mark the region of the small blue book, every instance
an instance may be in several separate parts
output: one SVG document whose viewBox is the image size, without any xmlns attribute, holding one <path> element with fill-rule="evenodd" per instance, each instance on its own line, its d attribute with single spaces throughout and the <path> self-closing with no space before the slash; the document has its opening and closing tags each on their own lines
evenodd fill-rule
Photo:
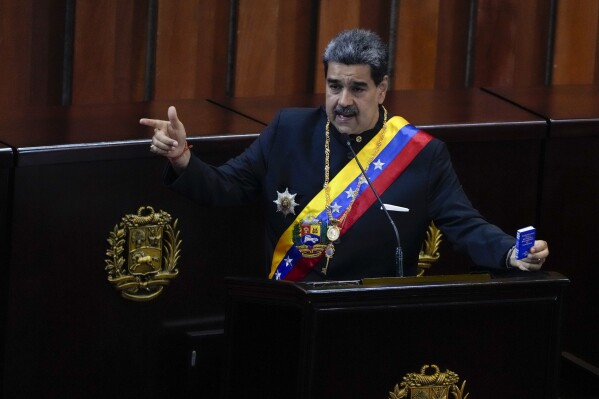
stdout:
<svg viewBox="0 0 599 399">
<path fill-rule="evenodd" d="M 515 253 L 515 258 L 519 260 L 525 258 L 528 254 L 530 249 L 534 244 L 536 236 L 536 230 L 533 226 L 529 226 L 524 228 L 517 230 L 516 238 Z"/>
</svg>

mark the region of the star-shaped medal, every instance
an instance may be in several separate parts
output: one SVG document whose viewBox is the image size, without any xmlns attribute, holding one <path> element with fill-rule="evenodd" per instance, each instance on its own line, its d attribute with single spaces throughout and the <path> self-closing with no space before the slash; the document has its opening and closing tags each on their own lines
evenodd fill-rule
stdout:
<svg viewBox="0 0 599 399">
<path fill-rule="evenodd" d="M 287 187 L 284 192 L 281 193 L 277 191 L 277 199 L 273 201 L 277 206 L 277 212 L 281 212 L 285 217 L 290 213 L 295 215 L 295 209 L 294 211 L 295 206 L 300 205 L 294 201 L 297 194 L 290 194 Z"/>
</svg>

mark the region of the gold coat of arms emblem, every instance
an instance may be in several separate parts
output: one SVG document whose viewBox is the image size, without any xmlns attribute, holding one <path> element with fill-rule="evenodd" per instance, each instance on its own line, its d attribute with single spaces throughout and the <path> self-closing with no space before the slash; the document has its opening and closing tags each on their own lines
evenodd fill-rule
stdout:
<svg viewBox="0 0 599 399">
<path fill-rule="evenodd" d="M 109 247 L 106 252 L 106 270 L 108 274 L 108 280 L 119 291 L 124 298 L 137 301 L 146 301 L 156 298 L 163 290 L 164 286 L 169 284 L 170 280 L 179 275 L 176 267 L 181 251 L 181 242 L 177 228 L 178 219 L 171 224 L 172 218 L 170 214 L 161 210 L 157 212 L 149 205 L 138 209 L 137 214 L 129 214 L 124 216 L 119 224 L 115 225 L 108 238 Z"/>
<path fill-rule="evenodd" d="M 469 394 L 464 392 L 466 381 L 463 381 L 461 387 L 458 387 L 459 376 L 454 372 L 448 370 L 441 372 L 438 366 L 434 365 L 424 365 L 421 369 L 420 373 L 409 373 L 403 377 L 403 382 L 395 386 L 393 392 L 389 392 L 389 399 L 448 399 L 450 392 L 454 399 L 467 399 Z"/>
</svg>

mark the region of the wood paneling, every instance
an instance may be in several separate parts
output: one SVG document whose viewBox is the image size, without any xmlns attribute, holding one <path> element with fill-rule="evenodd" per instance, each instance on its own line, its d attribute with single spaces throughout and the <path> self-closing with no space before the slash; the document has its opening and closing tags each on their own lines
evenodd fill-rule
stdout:
<svg viewBox="0 0 599 399">
<path fill-rule="evenodd" d="M 62 77 L 65 31 L 66 0 L 42 0 L 35 1 L 32 10 L 31 38 L 32 42 L 30 49 L 30 62 L 32 66 L 29 70 L 30 76 L 30 84 L 27 89 L 28 103 L 36 105 L 56 105 L 61 103 L 62 89 Z"/>
<path fill-rule="evenodd" d="M 397 39 L 397 51 L 395 57 L 396 67 L 393 79 L 395 89 L 414 88 L 433 88 L 435 81 L 435 73 L 438 44 L 438 25 L 440 18 L 439 12 L 440 8 L 440 0 L 408 0 L 400 2 Z"/>
<path fill-rule="evenodd" d="M 24 0 L 20 1 L 0 1 L 0 104 L 60 104 L 61 74 L 63 49 L 65 0 Z"/>
<path fill-rule="evenodd" d="M 373 30 L 392 45 L 392 89 L 475 87 L 497 85 L 517 87 L 542 85 L 553 74 L 553 84 L 599 82 L 599 3 L 595 0 L 559 0 L 556 16 L 551 15 L 553 2 L 545 0 L 358 0 L 350 2 L 342 0 L 189 0 L 183 1 L 163 0 L 79 0 L 75 2 L 74 54 L 72 64 L 65 57 L 66 8 L 70 0 L 2 0 L 0 4 L 0 104 L 61 104 L 64 72 L 72 86 L 72 103 L 77 104 L 96 104 L 141 101 L 149 95 L 156 100 L 199 99 L 232 95 L 237 97 L 323 93 L 324 83 L 321 56 L 328 41 L 340 30 L 357 27 Z M 155 65 L 149 78 L 155 90 L 144 87 L 148 50 L 155 51 Z M 149 8 L 157 3 L 156 38 L 149 37 Z"/>
<path fill-rule="evenodd" d="M 115 0 L 82 0 L 77 2 L 75 14 L 75 36 L 73 70 L 73 87 L 72 100 L 74 104 L 130 102 L 143 100 L 143 81 L 145 66 L 145 39 L 147 28 L 147 0 L 137 0 L 122 2 Z"/>
<path fill-rule="evenodd" d="M 182 99 L 201 99 L 212 95 L 225 93 L 226 81 L 228 33 L 230 2 L 214 0 L 188 0 L 184 1 L 159 1 L 156 54 L 155 99 L 159 100 Z"/>
<path fill-rule="evenodd" d="M 522 1 L 518 0 L 481 0 L 478 5 L 474 57 L 474 86 L 492 85 L 521 86 L 540 85 L 544 84 L 546 47 L 548 32 L 550 2 L 545 0 Z"/>
<path fill-rule="evenodd" d="M 599 48 L 599 2 L 595 0 L 561 0 L 558 4 L 558 15 L 557 20 L 553 77 L 553 84 L 582 84 L 599 83 L 599 67 L 597 63 L 599 56 L 597 52 Z"/>
<path fill-rule="evenodd" d="M 593 84 L 599 84 L 599 20 L 598 18 L 597 25 L 597 38 L 595 41 L 595 70 Z"/>
<path fill-rule="evenodd" d="M 258 95 L 275 94 L 275 78 L 276 62 L 277 42 L 282 39 L 277 34 L 277 28 L 279 5 L 271 0 L 252 0 L 239 2 L 239 17 L 237 29 L 236 75 L 235 92 L 236 96 L 246 96 L 258 90 Z"/>
<path fill-rule="evenodd" d="M 466 78 L 468 37 L 469 27 L 470 0 L 442 0 L 439 5 L 438 40 L 437 56 L 435 61 L 436 65 L 435 88 L 445 89 L 448 88 L 459 88 L 465 86 Z"/>
<path fill-rule="evenodd" d="M 239 4 L 234 95 L 240 97 L 260 95 L 290 94 L 300 92 L 310 92 L 312 77 L 306 66 L 313 64 L 313 24 L 315 8 L 312 1 L 290 0 L 283 2 L 276 0 L 241 0 Z"/>
<path fill-rule="evenodd" d="M 4 103 L 21 103 L 26 102 L 29 83 L 29 53 L 28 49 L 31 38 L 31 32 L 28 26 L 28 22 L 31 14 L 31 1 L 24 1 L 22 2 L 0 2 L 0 14 L 2 19 L 0 25 L 0 53 L 2 61 L 0 64 L 0 74 L 2 81 L 0 85 L 0 94 Z"/>
</svg>

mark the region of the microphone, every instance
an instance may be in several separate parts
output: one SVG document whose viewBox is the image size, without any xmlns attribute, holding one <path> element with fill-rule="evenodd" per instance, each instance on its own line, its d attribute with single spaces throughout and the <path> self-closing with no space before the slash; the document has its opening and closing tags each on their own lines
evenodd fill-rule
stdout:
<svg viewBox="0 0 599 399">
<path fill-rule="evenodd" d="M 401 246 L 400 237 L 396 226 L 388 211 L 387 212 L 387 207 L 382 201 L 378 193 L 372 184 L 364 169 L 359 160 L 351 144 L 348 134 L 344 134 L 346 139 L 346 143 L 352 153 L 355 160 L 373 193 L 380 204 L 382 209 L 387 217 L 394 231 L 397 244 L 396 251 L 396 262 L 397 276 L 404 277 L 403 262 L 403 252 Z"/>
</svg>

